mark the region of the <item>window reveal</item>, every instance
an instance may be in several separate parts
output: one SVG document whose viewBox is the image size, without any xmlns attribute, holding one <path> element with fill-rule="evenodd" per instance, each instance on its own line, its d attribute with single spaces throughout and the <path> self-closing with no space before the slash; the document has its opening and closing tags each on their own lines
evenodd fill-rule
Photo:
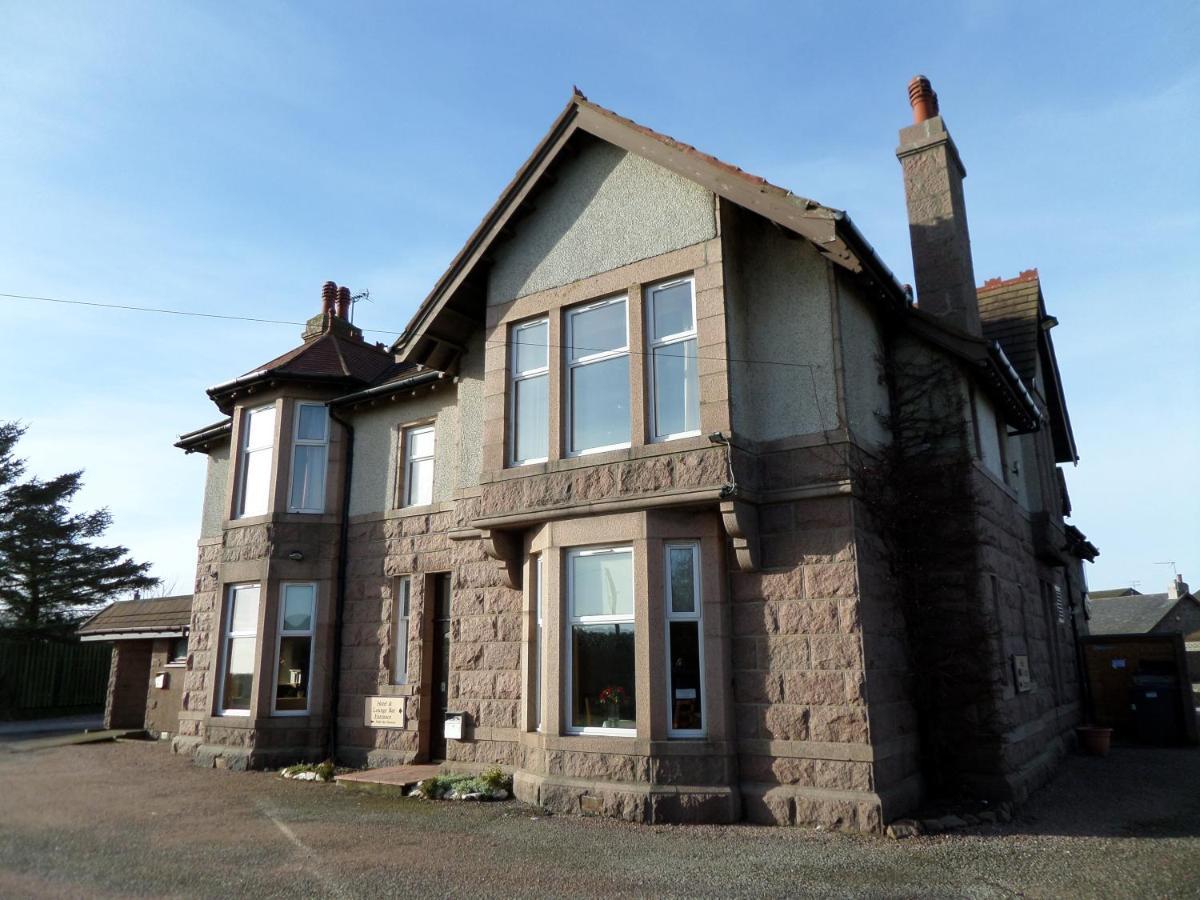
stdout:
<svg viewBox="0 0 1200 900">
<path fill-rule="evenodd" d="M 593 303 L 567 313 L 568 453 L 579 454 L 626 447 L 630 444 L 630 389 L 627 298 L 621 297 Z"/>
<path fill-rule="evenodd" d="M 571 551 L 568 557 L 569 578 L 568 677 L 569 730 L 576 733 L 636 734 L 636 724 L 633 555 L 631 546 Z"/>
<path fill-rule="evenodd" d="M 647 339 L 649 344 L 652 411 L 652 434 L 654 441 L 699 434 L 699 399 L 697 345 L 693 279 L 686 278 L 650 287 L 646 292 Z"/>
<path fill-rule="evenodd" d="M 302 714 L 308 712 L 315 611 L 316 585 L 309 583 L 304 584 L 291 583 L 283 585 L 279 623 L 278 660 L 275 690 L 274 710 L 278 713 Z"/>
<path fill-rule="evenodd" d="M 669 735 L 674 736 L 699 736 L 704 734 L 705 725 L 704 714 L 702 606 L 700 592 L 699 546 L 695 542 L 666 544 L 665 565 L 667 644 L 669 716 Z"/>
<path fill-rule="evenodd" d="M 322 404 L 312 403 L 297 403 L 296 408 L 296 420 L 294 434 L 291 477 L 291 488 L 289 494 L 289 511 L 298 512 L 321 513 L 325 511 L 325 491 L 328 443 L 328 416 L 326 407 Z"/>
<path fill-rule="evenodd" d="M 543 556 L 538 554 L 533 565 L 534 575 L 535 612 L 536 621 L 533 654 L 533 697 L 537 732 L 543 729 L 542 669 L 544 648 L 543 637 L 544 607 L 544 579 Z"/>
</svg>

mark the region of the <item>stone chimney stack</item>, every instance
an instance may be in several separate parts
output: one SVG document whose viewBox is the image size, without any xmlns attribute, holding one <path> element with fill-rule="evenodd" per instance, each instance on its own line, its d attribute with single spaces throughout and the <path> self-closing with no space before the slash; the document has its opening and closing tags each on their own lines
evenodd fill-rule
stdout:
<svg viewBox="0 0 1200 900">
<path fill-rule="evenodd" d="M 908 90 L 915 123 L 899 131 L 900 144 L 896 152 L 902 166 L 905 185 L 918 308 L 959 329 L 978 336 L 981 330 L 962 183 L 966 173 L 954 143 L 939 112 L 938 99 L 927 78 L 919 75 L 911 80 Z"/>
<path fill-rule="evenodd" d="M 1189 586 L 1183 579 L 1182 574 L 1176 574 L 1174 579 L 1168 589 L 1168 598 L 1172 600 L 1176 600 L 1181 598 L 1190 592 Z"/>
</svg>

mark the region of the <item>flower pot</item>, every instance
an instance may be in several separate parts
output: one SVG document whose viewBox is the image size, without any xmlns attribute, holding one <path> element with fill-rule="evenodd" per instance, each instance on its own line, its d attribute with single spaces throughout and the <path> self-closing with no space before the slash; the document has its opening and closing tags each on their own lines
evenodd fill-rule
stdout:
<svg viewBox="0 0 1200 900">
<path fill-rule="evenodd" d="M 1095 726 L 1081 726 L 1076 728 L 1076 732 L 1079 742 L 1080 749 L 1086 754 L 1096 756 L 1106 756 L 1110 748 L 1112 732 L 1111 728 Z"/>
</svg>

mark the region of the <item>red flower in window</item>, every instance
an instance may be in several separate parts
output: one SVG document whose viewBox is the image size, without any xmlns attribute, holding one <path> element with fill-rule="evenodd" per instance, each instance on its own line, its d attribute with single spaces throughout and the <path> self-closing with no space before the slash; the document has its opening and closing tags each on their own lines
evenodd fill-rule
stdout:
<svg viewBox="0 0 1200 900">
<path fill-rule="evenodd" d="M 606 687 L 600 691 L 598 698 L 598 702 L 602 704 L 620 704 L 626 701 L 627 694 L 623 687 L 614 685 Z"/>
</svg>

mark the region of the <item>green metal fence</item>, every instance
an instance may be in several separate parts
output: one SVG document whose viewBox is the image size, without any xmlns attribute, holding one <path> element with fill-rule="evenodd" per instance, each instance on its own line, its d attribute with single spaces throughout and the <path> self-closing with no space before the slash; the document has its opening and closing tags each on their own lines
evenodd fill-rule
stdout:
<svg viewBox="0 0 1200 900">
<path fill-rule="evenodd" d="M 0 718 L 29 718 L 104 707 L 111 656 L 111 645 L 104 643 L 73 643 L 42 640 L 24 640 L 0 639 Z"/>
</svg>

